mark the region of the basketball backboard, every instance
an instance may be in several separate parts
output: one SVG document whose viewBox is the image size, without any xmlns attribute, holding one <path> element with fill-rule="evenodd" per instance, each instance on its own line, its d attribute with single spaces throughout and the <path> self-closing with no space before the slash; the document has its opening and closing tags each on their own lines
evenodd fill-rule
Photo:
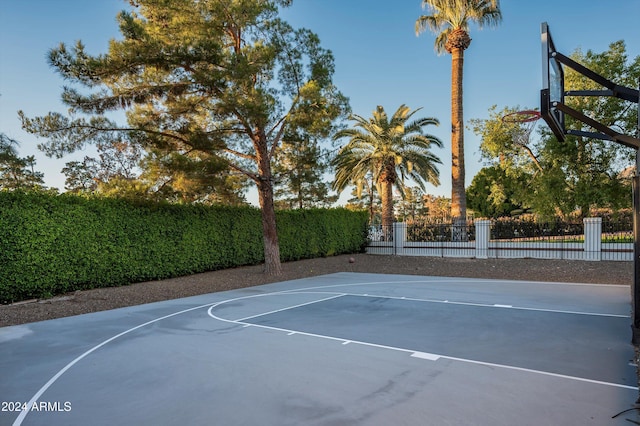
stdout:
<svg viewBox="0 0 640 426">
<path fill-rule="evenodd" d="M 640 345 L 640 226 L 636 226 L 640 221 L 640 87 L 637 89 L 619 85 L 612 81 L 557 51 L 550 33 L 548 25 L 545 21 L 541 26 L 543 86 L 541 92 L 540 114 L 559 141 L 565 141 L 565 135 L 571 135 L 583 138 L 592 138 L 611 141 L 636 150 L 636 172 L 632 182 L 633 192 L 634 253 L 634 278 L 632 290 L 632 343 Z M 638 110 L 638 125 L 635 136 L 620 133 L 614 128 L 600 121 L 598 117 L 591 117 L 567 105 L 564 100 L 565 95 L 569 97 L 585 96 L 612 97 L 635 103 Z M 563 65 L 602 86 L 602 90 L 575 90 L 565 91 Z M 574 119 L 569 123 L 575 128 L 566 129 L 565 124 L 565 114 Z"/>
<path fill-rule="evenodd" d="M 564 85 L 564 73 L 562 64 L 555 58 L 556 50 L 548 25 L 545 21 L 541 26 L 542 56 L 542 62 L 543 68 L 542 73 L 543 83 L 541 93 L 541 116 L 559 140 L 564 141 L 566 132 L 564 116 L 564 113 L 556 107 L 557 103 L 564 104 L 564 98 L 565 94 Z"/>
<path fill-rule="evenodd" d="M 545 22 L 541 24 L 543 87 L 542 85 L 540 111 L 541 115 L 558 140 L 565 141 L 566 135 L 571 135 L 613 141 L 640 151 L 640 138 L 620 133 L 609 126 L 572 108 L 565 103 L 565 97 L 588 96 L 614 97 L 635 103 L 639 105 L 640 90 L 619 85 L 570 58 L 557 51 L 550 33 L 548 24 Z M 564 66 L 586 77 L 602 86 L 603 90 L 577 90 L 565 91 L 565 84 Z M 565 114 L 574 119 L 574 123 L 582 123 L 583 128 L 577 128 L 567 129 L 565 123 Z"/>
</svg>

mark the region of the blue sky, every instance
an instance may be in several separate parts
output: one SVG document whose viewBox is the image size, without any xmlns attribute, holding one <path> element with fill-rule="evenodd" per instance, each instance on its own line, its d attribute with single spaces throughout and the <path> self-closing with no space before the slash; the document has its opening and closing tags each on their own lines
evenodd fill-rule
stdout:
<svg viewBox="0 0 640 426">
<path fill-rule="evenodd" d="M 450 197 L 450 85 L 451 59 L 449 55 L 438 56 L 433 49 L 435 36 L 428 32 L 416 37 L 414 30 L 415 21 L 423 12 L 420 0 L 294 0 L 293 6 L 284 12 L 284 17 L 296 27 L 307 27 L 318 34 L 323 46 L 334 52 L 336 68 L 334 82 L 350 100 L 353 112 L 367 118 L 379 104 L 392 113 L 401 104 L 424 109 L 418 114 L 438 118 L 442 125 L 428 130 L 444 142 L 445 148 L 434 150 L 443 161 L 440 187 L 428 186 L 428 193 Z M 602 52 L 614 41 L 625 40 L 630 58 L 640 55 L 640 0 L 501 0 L 503 21 L 496 29 L 471 29 L 472 44 L 465 54 L 464 77 L 464 119 L 487 118 L 491 105 L 538 108 L 541 81 L 540 23 L 548 21 L 557 49 L 568 55 L 577 48 Z M 91 54 L 106 53 L 109 39 L 119 37 L 115 16 L 128 3 L 122 0 L 4 0 L 0 7 L 0 131 L 21 142 L 20 156 L 36 155 L 36 168 L 45 173 L 46 185 L 63 189 L 64 177 L 60 171 L 66 162 L 81 158 L 91 152 L 81 152 L 60 160 L 47 159 L 35 146 L 41 141 L 21 130 L 16 111 L 22 109 L 29 116 L 43 115 L 50 111 L 64 112 L 65 108 L 59 100 L 64 81 L 46 63 L 47 51 L 62 42 L 69 44 L 81 39 Z M 478 154 L 479 138 L 466 129 L 467 186 L 482 165 Z"/>
</svg>

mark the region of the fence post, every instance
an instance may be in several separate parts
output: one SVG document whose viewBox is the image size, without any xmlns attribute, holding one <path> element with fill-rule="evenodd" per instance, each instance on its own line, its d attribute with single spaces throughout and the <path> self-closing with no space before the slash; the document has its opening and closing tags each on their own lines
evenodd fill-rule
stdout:
<svg viewBox="0 0 640 426">
<path fill-rule="evenodd" d="M 599 217 L 595 218 L 583 218 L 584 228 L 584 260 L 599 261 L 601 260 L 602 240 L 602 218 Z"/>
<path fill-rule="evenodd" d="M 488 259 L 489 251 L 490 232 L 490 228 L 491 220 L 476 220 L 475 223 L 476 234 L 475 245 L 475 257 L 479 259 Z"/>
<path fill-rule="evenodd" d="M 404 255 L 404 247 L 406 240 L 406 223 L 402 222 L 393 222 L 393 239 L 394 255 Z"/>
</svg>

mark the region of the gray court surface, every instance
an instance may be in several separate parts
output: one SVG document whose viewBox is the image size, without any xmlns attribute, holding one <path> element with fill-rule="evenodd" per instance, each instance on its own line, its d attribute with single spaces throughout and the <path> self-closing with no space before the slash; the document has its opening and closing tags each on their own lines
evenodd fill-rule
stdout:
<svg viewBox="0 0 640 426">
<path fill-rule="evenodd" d="M 638 393 L 630 332 L 630 298 L 628 286 L 525 282 L 372 274 L 340 273 L 12 327 L 0 328 L 0 425 L 497 425 L 627 425 L 640 420 L 634 409 Z"/>
</svg>

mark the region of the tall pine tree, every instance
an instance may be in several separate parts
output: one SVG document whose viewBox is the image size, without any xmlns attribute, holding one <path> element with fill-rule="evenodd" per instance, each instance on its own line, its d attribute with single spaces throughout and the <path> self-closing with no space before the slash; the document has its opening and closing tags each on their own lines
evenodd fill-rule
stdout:
<svg viewBox="0 0 640 426">
<path fill-rule="evenodd" d="M 55 112 L 43 117 L 29 118 L 21 114 L 25 130 L 49 139 L 42 147 L 48 154 L 60 156 L 78 149 L 88 143 L 119 139 L 138 144 L 162 159 L 180 157 L 180 162 L 202 163 L 222 161 L 229 168 L 253 181 L 257 187 L 262 216 L 266 273 L 279 274 L 281 270 L 274 206 L 274 181 L 272 161 L 281 147 L 282 137 L 294 124 L 312 136 L 325 129 L 348 108 L 347 100 L 332 84 L 333 58 L 330 52 L 322 48 L 316 35 L 305 29 L 295 29 L 278 17 L 278 8 L 288 6 L 291 0 L 133 0 L 133 12 L 121 12 L 118 17 L 122 39 L 110 41 L 108 53 L 95 56 L 88 54 L 80 41 L 72 49 L 63 44 L 49 53 L 50 63 L 64 78 L 89 90 L 84 94 L 72 87 L 65 87 L 62 97 L 72 112 L 70 118 Z M 126 110 L 127 125 L 118 125 L 104 114 L 116 110 Z"/>
</svg>

